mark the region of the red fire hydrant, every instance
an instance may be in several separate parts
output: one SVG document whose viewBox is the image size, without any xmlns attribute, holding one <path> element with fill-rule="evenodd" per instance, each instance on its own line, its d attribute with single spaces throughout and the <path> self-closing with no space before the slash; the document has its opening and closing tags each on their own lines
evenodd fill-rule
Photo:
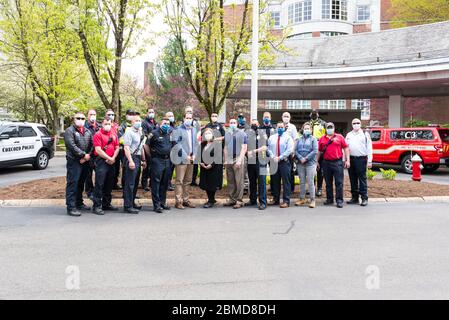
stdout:
<svg viewBox="0 0 449 320">
<path fill-rule="evenodd" d="M 421 157 L 417 154 L 416 154 L 412 157 L 411 162 L 412 160 L 412 180 L 415 181 L 420 181 L 422 180 L 421 171 L 424 167 L 422 165 L 422 161 Z"/>
</svg>

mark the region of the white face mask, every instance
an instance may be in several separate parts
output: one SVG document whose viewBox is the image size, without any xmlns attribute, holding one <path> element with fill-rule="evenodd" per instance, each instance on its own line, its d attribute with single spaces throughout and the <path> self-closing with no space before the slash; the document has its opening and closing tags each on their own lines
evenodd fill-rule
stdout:
<svg viewBox="0 0 449 320">
<path fill-rule="evenodd" d="M 89 120 L 90 118 L 90 122 L 95 122 L 96 120 L 96 115 L 91 115 L 93 116 L 90 116 Z"/>
<path fill-rule="evenodd" d="M 111 125 L 105 125 L 103 128 L 105 132 L 110 132 L 111 128 Z"/>
<path fill-rule="evenodd" d="M 218 118 L 216 117 L 211 117 L 212 122 L 214 122 L 214 123 L 218 121 Z"/>
<path fill-rule="evenodd" d="M 290 118 L 288 117 L 283 117 L 283 121 L 286 125 L 287 124 L 290 122 Z"/>
<path fill-rule="evenodd" d="M 75 125 L 78 127 L 83 127 L 84 125 L 84 121 L 82 120 L 75 120 Z"/>
<path fill-rule="evenodd" d="M 361 125 L 359 124 L 355 124 L 354 123 L 353 128 L 355 131 L 359 131 L 361 129 Z"/>
<path fill-rule="evenodd" d="M 210 133 L 206 133 L 205 136 L 206 141 L 211 141 L 213 139 L 213 135 Z"/>
</svg>

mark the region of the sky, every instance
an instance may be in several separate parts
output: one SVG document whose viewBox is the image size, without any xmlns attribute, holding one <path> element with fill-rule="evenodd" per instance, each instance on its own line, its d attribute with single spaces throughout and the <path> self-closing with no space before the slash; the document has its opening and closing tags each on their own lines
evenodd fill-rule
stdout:
<svg viewBox="0 0 449 320">
<path fill-rule="evenodd" d="M 135 78 L 139 79 L 139 83 L 143 88 L 144 67 L 144 63 L 149 61 L 154 62 L 163 48 L 167 42 L 167 40 L 164 36 L 160 36 L 154 39 L 153 44 L 146 46 L 146 50 L 143 54 L 132 59 L 128 59 L 123 61 L 123 73 L 130 75 Z M 159 33 L 167 30 L 163 21 L 163 17 L 160 13 L 151 18 L 152 19 L 151 24 L 146 33 L 142 35 L 144 39 L 150 37 L 155 38 L 154 33 Z"/>
</svg>

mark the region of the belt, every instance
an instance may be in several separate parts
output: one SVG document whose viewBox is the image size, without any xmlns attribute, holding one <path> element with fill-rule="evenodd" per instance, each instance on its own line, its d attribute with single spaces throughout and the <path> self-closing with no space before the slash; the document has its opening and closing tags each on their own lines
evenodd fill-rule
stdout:
<svg viewBox="0 0 449 320">
<path fill-rule="evenodd" d="M 350 158 L 357 159 L 365 159 L 368 157 L 366 156 L 350 156 Z"/>
<path fill-rule="evenodd" d="M 329 162 L 333 162 L 342 161 L 342 158 L 338 158 L 340 159 L 330 160 L 324 159 L 324 161 Z"/>
<path fill-rule="evenodd" d="M 166 159 L 164 160 L 170 159 L 170 155 L 164 155 L 156 154 L 152 154 L 152 157 L 155 158 L 162 159 Z"/>
</svg>

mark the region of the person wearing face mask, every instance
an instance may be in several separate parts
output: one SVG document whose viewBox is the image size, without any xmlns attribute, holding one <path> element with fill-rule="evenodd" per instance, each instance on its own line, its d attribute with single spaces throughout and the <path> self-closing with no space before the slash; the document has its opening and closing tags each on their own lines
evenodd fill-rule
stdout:
<svg viewBox="0 0 449 320">
<path fill-rule="evenodd" d="M 300 179 L 300 199 L 294 204 L 297 206 L 305 205 L 306 203 L 305 196 L 306 198 L 306 181 L 310 192 L 310 200 L 309 207 L 314 209 L 316 205 L 315 200 L 315 188 L 314 184 L 316 173 L 318 146 L 318 140 L 312 135 L 312 131 L 310 123 L 305 123 L 302 127 L 302 135 L 297 141 L 295 154 L 298 162 L 297 167 L 298 175 Z"/>
<path fill-rule="evenodd" d="M 154 108 L 149 108 L 147 114 L 145 118 L 142 122 L 142 130 L 146 137 L 148 137 L 151 132 L 156 128 L 157 124 L 157 123 L 155 119 L 155 112 Z M 149 165 L 151 162 L 148 154 L 146 154 L 147 158 L 147 167 L 146 169 L 142 171 L 142 175 L 141 184 L 142 188 L 146 191 L 150 191 L 149 185 L 150 165 Z"/>
<path fill-rule="evenodd" d="M 268 141 L 268 147 L 267 154 L 270 158 L 270 169 L 273 182 L 273 199 L 270 205 L 278 205 L 282 208 L 287 208 L 290 206 L 291 182 L 291 155 L 294 150 L 294 141 L 291 136 L 286 131 L 284 122 L 279 122 L 277 125 L 277 134 L 271 135 Z M 283 203 L 280 205 L 281 185 L 281 181 L 283 185 Z"/>
<path fill-rule="evenodd" d="M 114 175 L 114 165 L 119 152 L 119 145 L 117 135 L 112 132 L 112 123 L 109 117 L 106 117 L 102 123 L 102 128 L 94 135 L 93 140 L 95 160 L 95 184 L 93 200 L 93 212 L 98 215 L 104 215 L 104 211 L 116 211 L 119 209 L 112 206 L 112 190 Z"/>
<path fill-rule="evenodd" d="M 209 128 L 206 128 L 203 133 L 203 138 L 201 144 L 201 160 L 200 164 L 201 168 L 200 173 L 200 183 L 199 185 L 202 190 L 206 191 L 208 197 L 208 201 L 204 204 L 203 208 L 211 208 L 215 206 L 216 202 L 215 195 L 217 191 L 222 189 L 223 181 L 222 142 L 214 137 L 213 129 Z"/>
<path fill-rule="evenodd" d="M 124 183 L 124 163 L 125 159 L 124 150 L 124 142 L 123 137 L 126 131 L 131 127 L 131 123 L 134 118 L 136 114 L 136 111 L 132 109 L 128 109 L 126 112 L 125 118 L 126 120 L 118 127 L 117 131 L 117 135 L 119 139 L 119 148 L 120 148 L 118 160 L 120 161 L 121 165 L 122 176 L 121 177 L 121 185 L 123 189 Z M 116 178 L 118 181 L 118 173 L 119 175 L 120 170 L 118 170 L 119 172 L 116 172 Z"/>
<path fill-rule="evenodd" d="M 276 133 L 276 130 L 274 124 L 271 120 L 271 113 L 269 112 L 264 112 L 263 117 L 262 123 L 259 129 L 260 129 L 265 131 L 267 142 L 271 135 L 272 135 Z M 272 180 L 270 176 L 270 190 L 272 196 L 273 184 L 273 178 Z"/>
<path fill-rule="evenodd" d="M 312 128 L 312 133 L 315 138 L 319 141 L 326 133 L 325 125 L 326 125 L 325 121 L 320 118 L 318 111 L 314 110 L 313 110 L 310 115 L 310 124 Z M 322 194 L 323 178 L 322 163 L 322 159 L 320 159 L 320 163 L 317 166 L 317 175 L 316 196 L 321 198 Z"/>
<path fill-rule="evenodd" d="M 194 117 L 194 113 L 193 108 L 192 106 L 187 106 L 186 105 L 184 114 L 191 114 L 192 116 L 192 125 L 196 130 L 197 134 L 197 138 L 199 138 L 201 134 L 201 125 L 199 120 Z M 192 173 L 191 186 L 196 187 L 198 186 L 197 181 L 197 179 L 199 171 L 199 167 L 198 163 L 194 163 Z"/>
<path fill-rule="evenodd" d="M 218 121 L 218 114 L 216 113 L 212 113 L 211 116 L 211 122 L 206 125 L 204 129 L 209 128 L 213 130 L 214 139 L 218 141 L 222 141 L 224 140 L 225 132 L 224 126 L 220 123 Z"/>
<path fill-rule="evenodd" d="M 344 168 L 349 168 L 350 166 L 349 150 L 348 145 L 344 137 L 340 134 L 335 133 L 335 126 L 332 122 L 326 123 L 326 135 L 319 140 L 318 149 L 319 150 L 318 157 L 318 161 L 322 158 L 324 178 L 326 183 L 326 193 L 327 199 L 324 203 L 324 205 L 333 205 L 334 203 L 333 185 L 335 180 L 336 193 L 335 197 L 338 208 L 343 208 L 343 198 Z"/>
<path fill-rule="evenodd" d="M 245 131 L 251 129 L 250 125 L 248 123 L 247 125 L 246 119 L 244 115 L 245 114 L 240 113 L 237 118 L 237 125 L 238 129 L 244 130 Z"/>
<path fill-rule="evenodd" d="M 176 124 L 176 120 L 173 112 L 169 111 L 170 112 L 167 112 L 165 116 L 169 121 L 170 130 L 170 134 L 176 130 L 177 128 Z M 173 178 L 173 174 L 175 169 L 175 166 L 172 162 L 171 169 L 171 173 L 168 187 L 168 191 L 174 191 L 175 189 L 175 187 L 172 182 Z"/>
<path fill-rule="evenodd" d="M 89 170 L 89 163 L 93 149 L 92 133 L 84 127 L 86 118 L 82 112 L 77 112 L 74 117 L 74 124 L 65 130 L 64 139 L 66 148 L 67 170 L 66 199 L 67 213 L 71 216 L 80 216 L 82 211 L 90 210 L 90 208 L 83 203 L 83 196 L 84 186 Z"/>
<path fill-rule="evenodd" d="M 127 129 L 123 136 L 124 154 L 124 170 L 123 174 L 124 178 L 123 196 L 124 202 L 124 212 L 131 214 L 138 214 L 142 207 L 137 205 L 135 201 L 137 193 L 137 184 L 138 184 L 141 167 L 146 168 L 146 160 L 145 153 L 143 150 L 143 146 L 145 142 L 145 137 L 142 132 L 141 123 L 141 119 L 139 115 L 135 115 L 131 121 L 131 127 Z"/>
<path fill-rule="evenodd" d="M 91 132 L 92 137 L 98 132 L 100 128 L 100 124 L 97 121 L 97 115 L 96 110 L 90 109 L 88 113 L 87 119 L 85 123 L 85 128 Z M 94 189 L 93 178 L 93 173 L 95 169 L 95 158 L 88 162 L 90 163 L 88 175 L 86 179 L 85 186 L 85 191 L 88 196 L 89 199 L 93 200 L 93 193 Z"/>
<path fill-rule="evenodd" d="M 291 123 L 291 116 L 289 112 L 284 112 L 282 116 L 282 121 L 283 121 L 286 133 L 290 135 L 292 138 L 295 145 L 298 140 L 298 138 L 299 138 L 297 129 L 295 125 Z M 296 165 L 294 160 L 295 154 L 293 149 L 293 151 L 290 162 L 291 164 L 291 171 L 290 178 L 291 191 L 293 194 L 295 187 L 295 173 L 296 175 L 295 165 Z"/>
<path fill-rule="evenodd" d="M 171 157 L 172 161 L 175 165 L 176 174 L 175 191 L 175 208 L 182 210 L 186 208 L 195 208 L 195 206 L 191 203 L 189 199 L 190 185 L 192 181 L 192 176 L 193 168 L 197 151 L 197 130 L 193 126 L 193 117 L 191 113 L 185 113 L 183 124 L 178 127 L 173 133 L 173 140 L 177 145 L 173 148 Z"/>
<path fill-rule="evenodd" d="M 361 129 L 361 120 L 356 118 L 357 119 L 352 120 L 352 124 L 353 130 L 347 134 L 346 139 L 349 146 L 350 158 L 350 167 L 348 171 L 351 184 L 351 192 L 352 196 L 351 200 L 346 203 L 350 204 L 359 204 L 362 206 L 368 206 L 368 193 L 367 178 L 366 174 L 367 168 L 372 168 L 373 150 L 370 134 Z M 360 197 L 362 201 L 360 202 Z"/>
<path fill-rule="evenodd" d="M 170 207 L 166 203 L 166 197 L 169 181 L 172 176 L 171 161 L 170 156 L 173 145 L 171 134 L 170 120 L 166 117 L 164 117 L 159 124 L 150 134 L 145 145 L 146 153 L 150 155 L 151 162 L 150 166 L 151 192 L 153 206 L 153 210 L 158 213 L 163 213 L 163 210 L 170 210 Z"/>
<path fill-rule="evenodd" d="M 234 209 L 240 209 L 243 205 L 244 186 L 245 172 L 245 155 L 247 151 L 248 138 L 246 133 L 242 130 L 238 128 L 237 119 L 230 119 L 229 124 L 229 129 L 225 135 L 224 162 L 226 170 L 226 174 L 228 183 L 229 199 L 225 206 L 233 206 Z"/>
</svg>

